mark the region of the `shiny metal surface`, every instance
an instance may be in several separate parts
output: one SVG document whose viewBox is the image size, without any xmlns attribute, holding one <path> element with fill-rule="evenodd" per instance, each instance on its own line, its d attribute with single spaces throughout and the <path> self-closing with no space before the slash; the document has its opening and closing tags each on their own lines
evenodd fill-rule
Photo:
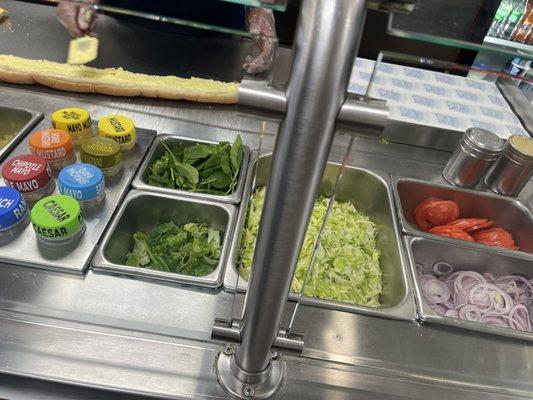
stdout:
<svg viewBox="0 0 533 400">
<path fill-rule="evenodd" d="M 216 288 L 221 285 L 228 252 L 233 232 L 236 209 L 230 205 L 214 203 L 205 200 L 132 190 L 128 194 L 107 230 L 106 234 L 91 264 L 94 269 L 114 273 L 196 285 Z M 192 276 L 126 265 L 126 255 L 133 247 L 133 234 L 138 231 L 149 232 L 159 224 L 172 221 L 179 225 L 192 222 L 207 223 L 209 227 L 222 231 L 222 246 L 219 261 L 214 271 L 206 276 Z"/>
<path fill-rule="evenodd" d="M 236 363 L 235 358 L 234 346 L 228 345 L 217 355 L 216 362 L 216 367 L 217 379 L 222 388 L 231 396 L 238 399 L 247 399 L 251 398 L 258 399 L 265 399 L 271 397 L 281 388 L 284 383 L 286 372 L 286 365 L 280 356 L 271 356 L 271 360 L 267 369 L 257 374 L 251 375 L 241 370 Z"/>
<path fill-rule="evenodd" d="M 38 268 L 43 268 L 81 274 L 85 271 L 97 247 L 98 242 L 113 214 L 128 189 L 134 174 L 155 136 L 157 132 L 138 128 L 137 133 L 137 145 L 130 151 L 123 154 L 123 164 L 122 171 L 116 176 L 106 179 L 105 186 L 106 197 L 101 205 L 84 213 L 86 229 L 84 234 L 79 242 L 55 248 L 41 245 L 37 240 L 35 232 L 31 224 L 16 238 L 0 248 L 0 261 Z M 10 154 L 11 156 L 29 153 L 29 134 L 24 139 Z M 60 193 L 57 184 L 54 193 Z M 76 150 L 78 161 L 79 159 L 79 150 Z M 42 121 L 46 124 L 50 123 Z"/>
<path fill-rule="evenodd" d="M 533 175 L 533 139 L 516 135 L 512 135 L 507 141 L 504 152 L 491 169 L 485 178 L 485 184 L 493 191 L 500 194 L 508 196 L 518 196 Z"/>
<path fill-rule="evenodd" d="M 481 251 L 489 248 L 491 252 L 517 256 L 533 261 L 533 213 L 530 207 L 519 200 L 493 194 L 431 183 L 413 179 L 395 178 L 393 182 L 398 209 L 399 217 L 402 229 L 407 234 L 426 237 L 452 244 L 460 243 Z M 415 207 L 430 196 L 455 201 L 460 207 L 460 217 L 485 218 L 492 220 L 495 226 L 499 226 L 511 232 L 520 251 L 510 250 L 494 246 L 488 246 L 476 243 L 467 243 L 430 234 L 423 232 L 417 227 L 412 214 Z"/>
<path fill-rule="evenodd" d="M 377 99 L 367 98 L 356 94 L 348 93 L 344 103 L 338 113 L 336 130 L 348 133 L 353 132 L 359 134 L 381 134 L 388 122 L 389 112 L 386 101 Z M 239 87 L 239 102 L 238 107 L 240 113 L 247 115 L 276 120 L 281 120 L 286 112 L 287 102 L 285 93 L 280 89 L 269 85 L 268 82 L 249 79 L 243 79 Z"/>
<path fill-rule="evenodd" d="M 491 273 L 495 276 L 502 276 L 512 274 L 522 274 L 530 279 L 533 277 L 532 262 L 524 259 L 513 257 L 509 255 L 495 254 L 489 249 L 474 249 L 458 243 L 451 245 L 447 243 L 421 238 L 406 236 L 405 241 L 410 260 L 411 272 L 416 292 L 416 298 L 420 320 L 427 322 L 455 326 L 465 329 L 528 340 L 533 340 L 533 333 L 521 331 L 470 321 L 445 316 L 433 310 L 424 299 L 417 275 L 416 265 L 422 265 L 425 273 L 434 275 L 432 267 L 436 262 L 443 261 L 453 265 L 454 271 L 463 270 L 472 270 L 482 274 L 486 272 Z"/>
<path fill-rule="evenodd" d="M 533 136 L 533 119 L 532 106 L 513 80 L 509 78 L 499 77 L 496 81 L 496 85 L 505 99 L 508 103 L 515 114 L 520 120 L 525 129 Z M 494 40 L 494 38 L 487 36 L 487 39 Z"/>
<path fill-rule="evenodd" d="M 443 171 L 443 176 L 450 184 L 462 187 L 473 188 L 482 180 L 488 170 L 504 149 L 504 141 L 496 135 L 489 131 L 479 128 L 470 128 L 464 134 L 459 145 L 452 155 Z"/>
<path fill-rule="evenodd" d="M 408 274 L 408 266 L 404 257 L 402 244 L 397 226 L 393 196 L 389 184 L 388 174 L 351 167 L 347 167 L 337 189 L 336 201 L 350 202 L 369 217 L 377 225 L 377 247 L 381 254 L 380 264 L 383 274 L 383 293 L 380 299 L 383 308 L 369 307 L 329 300 L 303 297 L 302 304 L 336 310 L 404 320 L 414 320 L 415 312 Z M 224 289 L 230 291 L 236 290 L 243 292 L 247 290 L 248 282 L 241 276 L 237 282 L 242 236 L 246 221 L 248 200 L 257 187 L 265 186 L 268 182 L 272 159 L 272 155 L 264 155 L 252 161 L 249 169 L 244 196 L 237 220 L 235 234 L 232 242 L 224 280 Z M 320 194 L 331 198 L 340 164 L 328 163 L 319 188 Z M 291 292 L 289 299 L 298 301 L 298 294 Z"/>
<path fill-rule="evenodd" d="M 336 130 L 347 133 L 354 132 L 358 134 L 381 134 L 387 124 L 389 117 L 389 110 L 385 101 L 377 99 L 367 98 L 357 95 L 349 93 L 339 112 L 337 123 Z"/>
<path fill-rule="evenodd" d="M 336 117 L 344 101 L 353 61 L 357 52 L 365 18 L 367 2 L 363 0 L 331 0 L 327 3 L 319 0 L 309 0 L 302 3 L 295 38 L 291 71 L 286 91 L 287 97 L 287 114 L 281 126 L 276 144 L 254 257 L 254 263 L 244 308 L 241 332 L 241 345 L 236 350 L 235 356 L 236 364 L 247 373 L 259 373 L 268 367 L 270 360 L 270 348 L 277 334 L 298 258 L 321 179 L 333 141 Z"/>
<path fill-rule="evenodd" d="M 0 142 L 5 142 L 4 146 L 0 146 L 0 161 L 2 161 L 9 153 L 30 130 L 38 122 L 43 118 L 43 114 L 40 112 L 18 108 L 0 106 Z"/>
<path fill-rule="evenodd" d="M 145 159 L 136 174 L 132 184 L 136 189 L 181 196 L 214 201 L 219 201 L 234 204 L 240 203 L 243 191 L 250 151 L 248 147 L 244 145 L 244 154 L 239 173 L 237 186 L 234 193 L 225 196 L 191 192 L 185 190 L 171 189 L 162 187 L 158 187 L 148 184 L 148 176 L 150 172 L 150 167 L 152 163 L 164 154 L 165 150 L 161 143 L 163 143 L 170 148 L 177 145 L 190 146 L 198 144 L 217 144 L 217 142 L 198 139 L 192 140 L 185 137 L 163 134 L 165 135 L 158 135 L 154 141 Z"/>
<path fill-rule="evenodd" d="M 82 387 L 124 392 L 128 400 L 133 394 L 176 399 L 206 398 L 215 399 L 228 397 L 219 387 L 211 370 L 216 353 L 224 347 L 210 338 L 214 318 L 231 319 L 233 294 L 218 290 L 96 273 L 90 270 L 82 276 L 0 264 L 0 371 L 26 377 L 23 384 L 38 378 Z M 279 399 L 429 399 L 520 399 L 533 397 L 532 344 L 526 341 L 435 324 L 420 324 L 314 307 L 302 306 L 293 330 L 305 334 L 305 348 L 301 357 L 284 356 L 288 373 L 287 383 L 278 395 Z M 22 87 L 0 84 L 2 95 L 0 103 L 43 111 L 48 118 L 55 109 L 77 105 L 86 108 L 96 120 L 108 113 L 125 113 L 133 118 L 138 126 L 165 132 L 186 132 L 185 136 L 207 140 L 232 140 L 239 132 L 249 147 L 272 151 L 277 127 L 270 122 L 261 141 L 258 133 L 261 122 L 239 116 L 234 107 L 205 105 L 152 99 L 115 99 L 98 95 L 64 93 L 36 86 Z M 356 136 L 349 165 L 423 180 L 440 184 L 445 183 L 441 172 L 451 153 L 395 143 L 386 144 L 371 138 Z M 395 126 L 384 135 L 416 138 L 425 145 L 424 135 L 411 123 L 402 127 Z M 339 163 L 349 139 L 344 135 L 337 135 L 330 156 L 331 161 Z M 26 400 L 23 386 L 6 393 L 3 379 L 0 383 L 0 397 Z M 533 182 L 528 182 L 518 199 L 531 209 L 533 205 Z M 451 150 L 456 146 L 451 137 L 434 132 L 439 144 Z M 41 386 L 39 395 L 56 400 L 61 396 L 55 389 Z M 0 47 L 9 44 L 2 39 Z M 20 381 L 10 376 L 11 383 Z M 43 121 L 38 128 L 47 127 Z"/>
</svg>

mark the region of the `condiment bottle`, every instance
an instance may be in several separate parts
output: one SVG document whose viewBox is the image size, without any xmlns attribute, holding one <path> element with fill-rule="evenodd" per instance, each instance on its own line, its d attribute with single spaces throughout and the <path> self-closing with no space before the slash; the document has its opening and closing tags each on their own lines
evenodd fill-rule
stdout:
<svg viewBox="0 0 533 400">
<path fill-rule="evenodd" d="M 25 229 L 29 222 L 29 214 L 27 205 L 22 195 L 13 188 L 2 186 L 0 189 L 0 243 L 4 243 L 12 239 L 21 233 Z"/>
<path fill-rule="evenodd" d="M 467 188 L 473 188 L 478 184 L 492 164 L 498 157 L 504 148 L 504 141 L 499 137 L 493 133 L 487 130 L 479 128 L 469 128 L 463 135 L 459 145 L 448 162 L 443 171 L 443 176 L 450 184 Z"/>
<path fill-rule="evenodd" d="M 84 163 L 78 163 L 66 167 L 61 171 L 58 178 L 59 182 L 59 189 L 61 194 L 67 195 L 72 197 L 78 201 L 84 210 L 100 205 L 105 197 L 105 182 L 103 172 L 97 167 L 93 165 Z"/>
<path fill-rule="evenodd" d="M 98 131 L 100 136 L 109 138 L 117 141 L 124 152 L 130 150 L 135 146 L 136 140 L 136 130 L 134 122 L 131 118 L 121 115 L 108 115 L 99 120 L 98 125 Z"/>
<path fill-rule="evenodd" d="M 73 144 L 69 134 L 64 131 L 57 129 L 43 129 L 32 134 L 29 141 L 29 145 L 31 152 L 40 156 L 46 160 L 50 166 L 54 174 L 58 174 L 60 170 L 66 166 L 76 162 L 76 155 L 73 148 Z"/>
<path fill-rule="evenodd" d="M 533 139 L 525 136 L 517 135 L 513 135 L 507 141 L 504 152 L 487 175 L 485 179 L 485 183 L 492 191 L 509 196 L 517 196 L 527 183 L 533 174 Z"/>
<path fill-rule="evenodd" d="M 54 112 L 51 117 L 53 128 L 59 129 L 67 132 L 70 136 L 74 145 L 75 146 L 79 146 L 82 140 L 93 136 L 92 123 L 91 118 L 88 112 L 81 108 L 73 108 L 66 108 L 60 109 Z"/>
<path fill-rule="evenodd" d="M 119 173 L 122 167 L 122 156 L 120 146 L 115 140 L 102 137 L 93 137 L 82 142 L 80 157 L 82 162 L 94 165 L 101 169 L 106 177 L 111 177 Z"/>
<path fill-rule="evenodd" d="M 39 242 L 45 245 L 54 246 L 65 246 L 78 242 L 85 230 L 85 224 L 82 210 L 80 204 L 76 200 L 69 196 L 63 195 L 52 195 L 42 199 L 34 205 L 31 211 L 31 221 Z"/>
<path fill-rule="evenodd" d="M 2 175 L 4 180 L 7 185 L 15 189 L 23 195 L 27 204 L 32 204 L 44 197 L 52 194 L 55 188 L 55 184 L 50 167 L 43 158 L 35 154 L 28 154 L 17 156 L 7 160 L 2 169 Z"/>
</svg>

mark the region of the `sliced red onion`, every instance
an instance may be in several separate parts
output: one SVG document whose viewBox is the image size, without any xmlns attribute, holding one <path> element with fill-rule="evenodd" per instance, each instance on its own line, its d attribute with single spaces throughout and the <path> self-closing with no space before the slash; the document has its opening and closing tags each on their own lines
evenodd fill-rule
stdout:
<svg viewBox="0 0 533 400">
<path fill-rule="evenodd" d="M 436 276 L 440 276 L 447 275 L 453 272 L 453 268 L 451 264 L 444 262 L 440 261 L 442 262 L 438 262 L 433 265 L 433 270 Z"/>
<path fill-rule="evenodd" d="M 450 297 L 450 291 L 447 285 L 435 278 L 432 278 L 423 283 L 422 284 L 422 290 L 425 296 L 428 301 L 434 304 L 439 304 L 447 301 Z"/>
<path fill-rule="evenodd" d="M 482 312 L 477 306 L 469 304 L 471 305 L 466 305 L 460 308 L 458 314 L 459 319 L 464 319 L 470 321 L 479 321 L 482 316 Z"/>
<path fill-rule="evenodd" d="M 482 274 L 475 271 L 459 271 L 453 272 L 453 266 L 445 262 L 437 262 L 433 267 L 433 271 L 437 277 L 426 273 L 417 265 L 417 273 L 419 270 L 419 281 L 424 297 L 435 311 L 447 317 L 463 319 L 469 321 L 475 321 L 501 327 L 510 328 L 528 332 L 532 332 L 531 316 L 533 312 L 533 279 L 529 279 L 521 274 L 514 274 L 497 277 L 488 271 Z"/>
</svg>

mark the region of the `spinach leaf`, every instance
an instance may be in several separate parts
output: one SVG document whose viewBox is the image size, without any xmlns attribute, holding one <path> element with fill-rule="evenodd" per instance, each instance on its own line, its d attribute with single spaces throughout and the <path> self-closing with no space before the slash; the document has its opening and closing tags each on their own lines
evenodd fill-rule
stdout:
<svg viewBox="0 0 533 400">
<path fill-rule="evenodd" d="M 217 267 L 221 251 L 221 244 L 220 231 L 210 228 L 204 223 L 190 223 L 180 226 L 170 221 L 159 225 L 149 233 L 137 232 L 133 235 L 134 243 L 133 250 L 127 254 L 126 261 L 128 265 L 136 266 L 195 276 L 204 276 L 212 272 Z"/>
<path fill-rule="evenodd" d="M 227 142 L 221 142 L 216 145 L 202 144 L 186 147 L 180 144 L 169 148 L 166 143 L 160 142 L 165 152 L 151 164 L 147 180 L 150 185 L 217 195 L 227 195 L 233 193 L 236 187 L 241 164 L 243 159 L 244 149 L 241 137 L 237 136 L 233 145 Z"/>
</svg>

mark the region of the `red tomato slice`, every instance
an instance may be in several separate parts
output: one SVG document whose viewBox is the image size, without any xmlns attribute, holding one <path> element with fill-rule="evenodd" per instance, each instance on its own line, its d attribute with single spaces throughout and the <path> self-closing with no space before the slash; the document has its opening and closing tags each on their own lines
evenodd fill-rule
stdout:
<svg viewBox="0 0 533 400">
<path fill-rule="evenodd" d="M 473 242 L 475 240 L 468 233 L 461 229 L 455 226 L 449 225 L 443 225 L 441 226 L 437 226 L 430 229 L 429 232 L 430 233 L 446 237 Z"/>
<path fill-rule="evenodd" d="M 469 233 L 484 229 L 489 228 L 493 225 L 493 221 L 487 219 L 473 218 L 463 218 L 461 219 L 457 219 L 447 224 L 448 225 L 455 226 L 460 228 Z"/>
<path fill-rule="evenodd" d="M 510 233 L 502 228 L 498 227 L 487 229 L 472 233 L 472 236 L 476 242 L 488 245 L 497 246 L 515 250 L 519 249 Z"/>
<path fill-rule="evenodd" d="M 426 231 L 435 226 L 444 225 L 458 218 L 460 212 L 458 204 L 453 201 L 436 198 L 431 197 L 425 200 L 416 207 L 413 212 L 413 216 L 419 228 Z"/>
</svg>

